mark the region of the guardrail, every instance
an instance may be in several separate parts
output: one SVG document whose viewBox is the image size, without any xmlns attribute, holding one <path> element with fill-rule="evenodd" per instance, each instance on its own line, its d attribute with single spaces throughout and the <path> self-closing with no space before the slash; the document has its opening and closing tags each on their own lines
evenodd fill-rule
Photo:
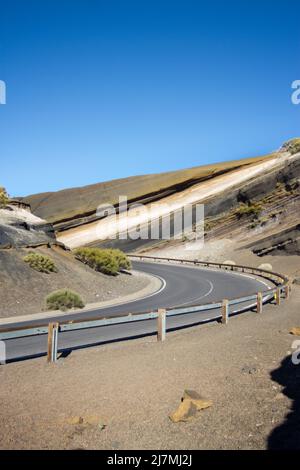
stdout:
<svg viewBox="0 0 300 470">
<path fill-rule="evenodd" d="M 217 310 L 208 320 L 218 320 L 224 324 L 228 323 L 229 316 L 244 310 L 249 310 L 255 308 L 258 313 L 262 313 L 263 305 L 266 302 L 275 299 L 276 304 L 279 305 L 284 292 L 284 298 L 288 298 L 291 290 L 291 285 L 287 277 L 277 273 L 255 268 L 240 265 L 236 265 L 189 260 L 137 255 L 130 255 L 130 258 L 149 261 L 163 262 L 185 264 L 197 266 L 203 266 L 207 268 L 228 270 L 255 275 L 268 279 L 276 286 L 260 292 L 256 292 L 244 297 L 231 299 L 223 299 L 212 303 L 184 306 L 178 306 L 171 309 L 159 309 L 155 311 L 114 315 L 108 318 L 104 316 L 94 319 L 54 322 L 33 326 L 26 326 L 22 328 L 0 328 L 0 340 L 9 340 L 15 338 L 48 334 L 48 347 L 47 358 L 48 362 L 57 362 L 58 340 L 59 332 L 63 332 L 121 324 L 125 324 L 131 322 L 138 322 L 148 320 L 157 320 L 157 337 L 158 341 L 164 341 L 166 336 L 167 324 L 166 318 L 170 317 L 206 311 Z M 237 310 L 231 311 L 230 306 L 242 306 Z M 197 322 L 206 321 L 199 318 Z"/>
</svg>

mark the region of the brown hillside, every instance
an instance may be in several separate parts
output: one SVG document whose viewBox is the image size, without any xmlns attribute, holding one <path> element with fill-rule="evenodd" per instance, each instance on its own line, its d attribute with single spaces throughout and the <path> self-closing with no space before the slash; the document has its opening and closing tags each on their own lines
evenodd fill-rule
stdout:
<svg viewBox="0 0 300 470">
<path fill-rule="evenodd" d="M 107 203 L 110 204 L 117 204 L 119 195 L 127 195 L 128 201 L 141 200 L 149 200 L 162 197 L 162 193 L 169 194 L 183 188 L 182 185 L 187 186 L 232 170 L 256 163 L 274 157 L 274 154 L 265 156 L 219 163 L 164 173 L 136 176 L 99 183 L 78 188 L 72 188 L 54 192 L 50 192 L 31 195 L 21 199 L 31 205 L 31 209 L 34 214 L 45 219 L 50 222 L 57 223 L 93 214 L 96 210 L 99 204 Z"/>
</svg>

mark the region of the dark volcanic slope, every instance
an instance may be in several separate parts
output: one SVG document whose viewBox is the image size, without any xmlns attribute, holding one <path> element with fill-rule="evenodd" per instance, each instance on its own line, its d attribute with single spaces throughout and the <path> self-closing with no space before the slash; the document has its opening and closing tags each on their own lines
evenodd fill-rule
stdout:
<svg viewBox="0 0 300 470">
<path fill-rule="evenodd" d="M 119 195 L 126 195 L 129 201 L 139 200 L 141 202 L 151 201 L 152 198 L 161 197 L 200 181 L 246 165 L 257 163 L 263 159 L 271 158 L 274 155 L 268 155 L 263 157 L 259 157 L 220 163 L 165 173 L 148 175 L 136 176 L 99 183 L 79 188 L 72 188 L 55 192 L 42 193 L 21 198 L 22 200 L 31 205 L 31 209 L 34 214 L 50 222 L 57 223 L 64 221 L 75 219 L 93 214 L 96 210 L 99 204 L 107 203 L 110 204 L 117 204 Z"/>
</svg>

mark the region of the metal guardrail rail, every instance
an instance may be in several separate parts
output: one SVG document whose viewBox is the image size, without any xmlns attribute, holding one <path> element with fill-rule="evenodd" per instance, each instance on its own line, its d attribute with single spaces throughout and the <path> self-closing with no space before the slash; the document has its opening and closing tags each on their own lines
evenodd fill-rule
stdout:
<svg viewBox="0 0 300 470">
<path fill-rule="evenodd" d="M 157 319 L 157 332 L 158 340 L 164 341 L 166 333 L 166 318 L 186 314 L 207 311 L 217 309 L 221 309 L 209 320 L 221 320 L 221 322 L 226 324 L 230 315 L 239 311 L 230 311 L 230 307 L 244 304 L 253 301 L 250 305 L 246 306 L 246 311 L 256 306 L 257 312 L 261 313 L 263 304 L 270 300 L 275 299 L 277 305 L 279 305 L 283 292 L 286 299 L 289 297 L 291 286 L 288 278 L 281 274 L 247 266 L 198 261 L 160 257 L 155 257 L 139 255 L 128 255 L 133 259 L 138 259 L 141 261 L 164 262 L 180 264 L 191 264 L 195 266 L 202 266 L 206 268 L 220 269 L 255 275 L 268 279 L 276 286 L 260 292 L 256 292 L 240 298 L 218 300 L 215 302 L 199 305 L 177 306 L 170 309 L 160 309 L 157 311 L 152 311 L 128 314 L 118 314 L 108 318 L 104 316 L 94 319 L 64 321 L 47 323 L 42 323 L 34 327 L 30 326 L 26 326 L 21 328 L 8 327 L 0 328 L 0 340 L 7 340 L 29 336 L 43 335 L 48 334 L 48 362 L 55 362 L 57 359 L 58 341 L 58 333 L 63 332 L 93 328 L 132 322 Z M 198 323 L 202 323 L 200 317 Z"/>
</svg>

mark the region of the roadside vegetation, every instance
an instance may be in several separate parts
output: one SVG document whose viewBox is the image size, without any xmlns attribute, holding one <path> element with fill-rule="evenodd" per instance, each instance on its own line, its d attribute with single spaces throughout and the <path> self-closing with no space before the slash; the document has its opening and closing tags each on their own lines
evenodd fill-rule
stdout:
<svg viewBox="0 0 300 470">
<path fill-rule="evenodd" d="M 91 268 L 104 274 L 116 276 L 121 270 L 131 270 L 131 263 L 127 256 L 121 250 L 117 249 L 84 248 L 79 248 L 75 250 L 75 255 L 77 259 L 91 267 Z"/>
<path fill-rule="evenodd" d="M 8 202 L 9 202 L 9 198 L 6 189 L 4 187 L 0 187 L 0 208 L 1 208 L 5 207 Z"/>
<path fill-rule="evenodd" d="M 65 311 L 69 309 L 76 308 L 82 308 L 85 306 L 79 294 L 70 290 L 66 289 L 55 291 L 48 295 L 46 299 L 46 305 L 49 310 L 58 310 Z"/>
<path fill-rule="evenodd" d="M 23 261 L 27 263 L 31 268 L 39 272 L 46 273 L 48 274 L 54 272 L 58 272 L 58 270 L 54 262 L 50 257 L 35 252 L 31 252 L 23 258 Z"/>
</svg>

